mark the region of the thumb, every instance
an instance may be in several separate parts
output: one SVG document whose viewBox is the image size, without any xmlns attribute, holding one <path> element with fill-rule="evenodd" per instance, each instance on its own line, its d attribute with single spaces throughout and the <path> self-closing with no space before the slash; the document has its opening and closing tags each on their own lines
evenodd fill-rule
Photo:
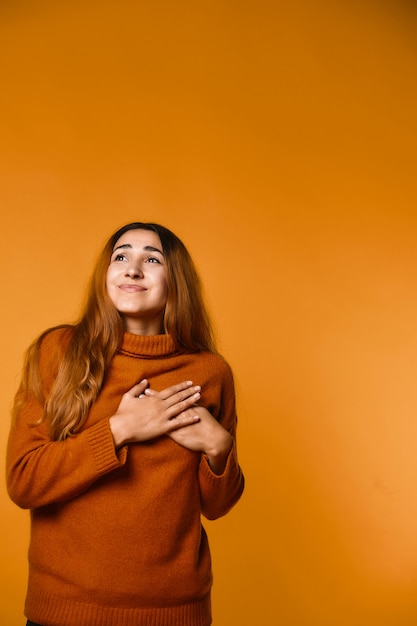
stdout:
<svg viewBox="0 0 417 626">
<path fill-rule="evenodd" d="M 147 379 L 144 379 L 138 383 L 131 388 L 128 393 L 136 397 L 140 396 L 145 390 L 148 387 L 149 383 Z"/>
</svg>

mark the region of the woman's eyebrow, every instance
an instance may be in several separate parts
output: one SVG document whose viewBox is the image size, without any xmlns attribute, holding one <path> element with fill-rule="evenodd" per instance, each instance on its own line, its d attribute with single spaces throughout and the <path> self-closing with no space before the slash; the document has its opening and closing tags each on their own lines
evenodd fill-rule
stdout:
<svg viewBox="0 0 417 626">
<path fill-rule="evenodd" d="M 144 246 L 143 250 L 144 249 L 146 251 L 153 252 L 157 252 L 163 256 L 164 256 L 162 251 L 155 247 L 151 246 Z"/>
<path fill-rule="evenodd" d="M 130 244 L 123 244 L 114 248 L 112 252 L 116 252 L 114 251 L 121 249 L 132 248 L 132 245 Z"/>
<path fill-rule="evenodd" d="M 155 247 L 148 245 L 149 246 L 144 246 L 143 250 L 145 251 L 152 252 L 157 252 L 163 256 L 164 256 L 162 251 Z M 123 249 L 132 249 L 133 247 L 131 244 L 127 243 L 126 244 L 122 244 L 113 249 L 113 254 L 116 250 Z"/>
</svg>

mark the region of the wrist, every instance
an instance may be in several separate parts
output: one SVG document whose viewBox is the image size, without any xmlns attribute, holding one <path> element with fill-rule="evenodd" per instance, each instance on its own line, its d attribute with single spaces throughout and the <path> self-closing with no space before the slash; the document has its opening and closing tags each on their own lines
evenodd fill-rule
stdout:
<svg viewBox="0 0 417 626">
<path fill-rule="evenodd" d="M 204 451 L 208 460 L 208 462 L 212 470 L 216 474 L 222 474 L 224 471 L 230 451 L 233 445 L 233 439 L 229 433 L 226 430 L 225 433 L 221 440 L 220 440 L 212 447 Z"/>
<path fill-rule="evenodd" d="M 110 429 L 113 437 L 114 443 L 116 450 L 126 444 L 129 440 L 124 426 L 122 421 L 119 416 L 115 415 L 109 418 L 109 423 Z"/>
</svg>

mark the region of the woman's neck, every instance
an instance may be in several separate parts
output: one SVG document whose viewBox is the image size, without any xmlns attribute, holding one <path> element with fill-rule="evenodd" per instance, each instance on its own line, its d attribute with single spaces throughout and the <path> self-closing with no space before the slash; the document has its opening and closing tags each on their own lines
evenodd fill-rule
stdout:
<svg viewBox="0 0 417 626">
<path fill-rule="evenodd" d="M 144 336 L 158 335 L 163 334 L 163 326 L 162 322 L 160 318 L 154 319 L 128 318 L 129 319 L 124 318 L 124 323 L 125 329 L 128 333 Z"/>
</svg>

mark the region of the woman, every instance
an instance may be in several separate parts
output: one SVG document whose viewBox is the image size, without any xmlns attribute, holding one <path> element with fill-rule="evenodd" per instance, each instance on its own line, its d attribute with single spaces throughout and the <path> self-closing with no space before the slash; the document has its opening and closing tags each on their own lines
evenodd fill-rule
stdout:
<svg viewBox="0 0 417 626">
<path fill-rule="evenodd" d="M 31 537 L 29 553 L 29 577 L 25 611 L 28 622 L 48 626 L 206 626 L 211 624 L 210 592 L 212 583 L 210 553 L 200 514 L 211 520 L 226 514 L 243 493 L 243 477 L 237 459 L 235 443 L 236 416 L 233 378 L 229 366 L 216 352 L 195 266 L 183 244 L 171 231 L 159 225 L 139 222 L 125 225 L 110 238 L 97 262 L 82 316 L 76 324 L 50 328 L 37 339 L 27 353 L 22 382 L 16 397 L 7 455 L 7 481 L 10 497 L 21 507 L 31 509 Z"/>
</svg>

